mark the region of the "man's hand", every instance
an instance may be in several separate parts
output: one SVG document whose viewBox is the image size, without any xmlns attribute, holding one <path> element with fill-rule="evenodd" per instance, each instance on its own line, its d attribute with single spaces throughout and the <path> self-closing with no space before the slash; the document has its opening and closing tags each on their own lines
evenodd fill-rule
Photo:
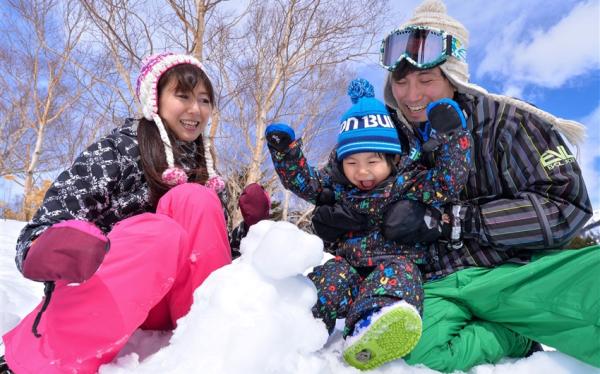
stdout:
<svg viewBox="0 0 600 374">
<path fill-rule="evenodd" d="M 346 209 L 339 203 L 334 205 L 325 205 L 319 206 L 315 209 L 312 220 L 313 227 L 316 234 L 325 241 L 333 242 L 348 232 L 357 231 L 363 231 L 368 229 L 368 219 L 366 215 L 359 214 Z"/>
<path fill-rule="evenodd" d="M 442 213 L 435 208 L 414 200 L 401 200 L 389 207 L 384 214 L 384 218 L 382 227 L 384 238 L 395 241 L 401 244 L 414 244 L 420 242 L 422 243 L 435 241 L 442 236 L 443 226 Z"/>
</svg>

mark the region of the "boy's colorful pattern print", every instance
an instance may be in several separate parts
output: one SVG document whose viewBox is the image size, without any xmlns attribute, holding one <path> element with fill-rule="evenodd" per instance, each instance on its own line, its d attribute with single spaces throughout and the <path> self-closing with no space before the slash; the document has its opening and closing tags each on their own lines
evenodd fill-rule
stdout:
<svg viewBox="0 0 600 374">
<path fill-rule="evenodd" d="M 457 201 L 469 174 L 471 163 L 470 149 L 472 142 L 470 132 L 466 130 L 458 130 L 453 135 L 439 135 L 441 144 L 435 151 L 435 166 L 429 170 L 411 155 L 403 155 L 389 178 L 371 191 L 363 191 L 352 185 L 343 174 L 341 163 L 336 160 L 335 149 L 331 154 L 328 164 L 321 170 L 309 166 L 302 150 L 302 141 L 298 138 L 284 153 L 269 148 L 276 171 L 285 187 L 307 201 L 318 204 L 321 192 L 325 189 L 333 191 L 334 200 L 351 210 L 368 216 L 370 230 L 363 232 L 348 232 L 334 244 L 336 258 L 316 267 L 309 277 L 318 289 L 318 300 L 313 310 L 315 317 L 323 319 L 329 331 L 332 332 L 337 318 L 346 318 L 345 336 L 352 333 L 356 322 L 384 307 L 404 299 L 422 313 L 422 301 L 423 295 L 421 273 L 416 264 L 428 264 L 426 247 L 422 245 L 411 246 L 401 245 L 385 239 L 380 229 L 383 214 L 390 205 L 402 199 L 411 199 L 435 206 Z"/>
<path fill-rule="evenodd" d="M 406 246 L 384 239 L 380 229 L 383 214 L 390 205 L 402 199 L 412 199 L 437 206 L 450 202 L 456 201 L 467 179 L 471 165 L 470 154 L 471 137 L 468 131 L 460 130 L 449 136 L 445 135 L 440 137 L 443 142 L 436 151 L 434 168 L 429 169 L 405 155 L 400 159 L 401 170 L 393 175 L 374 189 L 369 191 L 363 191 L 353 186 L 345 177 L 335 157 L 335 151 L 331 154 L 328 164 L 321 170 L 309 166 L 301 148 L 302 144 L 301 139 L 293 142 L 285 153 L 270 149 L 275 168 L 284 187 L 309 202 L 318 203 L 319 195 L 324 188 L 332 190 L 336 201 L 353 211 L 368 215 L 371 229 L 365 232 L 349 232 L 335 243 L 335 254 L 347 259 L 351 265 L 363 267 L 373 266 L 380 259 L 391 256 L 402 255 L 417 263 L 427 263 L 425 246 Z"/>
<path fill-rule="evenodd" d="M 335 326 L 336 319 L 345 317 L 344 337 L 352 334 L 355 324 L 360 320 L 385 307 L 402 300 L 416 307 L 422 316 L 422 307 L 423 293 L 420 269 L 404 256 L 389 257 L 372 268 L 359 268 L 360 272 L 369 274 L 363 278 L 347 261 L 340 257 L 336 257 L 315 268 L 308 276 L 315 285 L 318 293 L 318 300 L 312 311 L 315 317 L 322 319 L 331 333 Z"/>
</svg>

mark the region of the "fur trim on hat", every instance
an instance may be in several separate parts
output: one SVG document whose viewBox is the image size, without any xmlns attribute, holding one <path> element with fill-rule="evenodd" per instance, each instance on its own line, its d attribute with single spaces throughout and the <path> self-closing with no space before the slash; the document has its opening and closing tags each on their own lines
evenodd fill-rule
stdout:
<svg viewBox="0 0 600 374">
<path fill-rule="evenodd" d="M 467 94 L 472 96 L 487 95 L 500 102 L 518 107 L 520 109 L 538 116 L 551 125 L 551 127 L 563 134 L 570 144 L 577 146 L 585 141 L 586 137 L 586 130 L 585 126 L 575 121 L 560 118 L 525 102 L 508 96 L 489 93 L 487 90 L 473 83 L 463 81 L 458 78 L 450 71 L 444 68 L 447 62 L 439 66 L 449 80 L 459 93 Z M 403 122 L 408 123 L 399 109 L 396 102 L 391 89 L 392 81 L 392 73 L 389 73 L 384 86 L 384 100 L 387 105 L 396 110 L 397 115 Z"/>
</svg>

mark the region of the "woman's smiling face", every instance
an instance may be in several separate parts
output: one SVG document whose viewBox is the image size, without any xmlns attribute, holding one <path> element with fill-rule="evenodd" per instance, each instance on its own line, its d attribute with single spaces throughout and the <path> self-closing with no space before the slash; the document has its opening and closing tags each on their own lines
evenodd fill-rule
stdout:
<svg viewBox="0 0 600 374">
<path fill-rule="evenodd" d="M 209 92 L 201 81 L 197 83 L 192 91 L 183 91 L 177 90 L 177 84 L 176 79 L 172 79 L 165 86 L 160 94 L 158 114 L 162 118 L 166 125 L 175 135 L 179 140 L 187 142 L 195 141 L 203 132 L 207 124 L 212 112 L 212 105 Z"/>
</svg>

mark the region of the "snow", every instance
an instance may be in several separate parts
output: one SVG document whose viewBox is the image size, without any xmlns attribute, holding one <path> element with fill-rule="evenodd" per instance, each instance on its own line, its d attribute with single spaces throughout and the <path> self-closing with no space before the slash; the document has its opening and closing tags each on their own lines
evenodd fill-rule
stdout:
<svg viewBox="0 0 600 374">
<path fill-rule="evenodd" d="M 589 237 L 597 239 L 595 240 L 600 240 L 600 226 L 597 226 L 597 224 L 600 220 L 600 209 L 593 211 L 593 215 L 586 224 L 582 230 L 582 235 Z"/>
<path fill-rule="evenodd" d="M 286 222 L 263 221 L 253 227 L 242 243 L 242 257 L 232 264 L 216 271 L 196 290 L 191 311 L 178 321 L 178 328 L 171 333 L 151 331 L 137 331 L 116 359 L 100 368 L 99 374 L 148 373 L 208 373 L 244 374 L 282 373 L 348 374 L 360 372 L 346 364 L 341 357 L 344 345 L 339 328 L 329 339 L 323 323 L 313 318 L 310 310 L 316 299 L 316 290 L 304 275 L 311 267 L 323 262 L 322 242 L 316 237 L 305 233 Z M 14 250 L 17 236 L 24 223 L 10 220 L 0 220 L 0 331 L 2 335 L 16 325 L 20 319 L 38 303 L 43 293 L 41 284 L 24 279 L 14 265 Z M 600 369 L 594 368 L 559 352 L 548 351 L 536 353 L 523 360 L 506 359 L 497 365 L 481 365 L 472 369 L 471 374 L 523 374 L 600 373 Z M 408 373 L 438 373 L 425 367 L 408 366 L 404 361 L 399 360 L 369 372 L 375 374 Z M 0 353 L 5 352 L 2 344 Z"/>
</svg>

